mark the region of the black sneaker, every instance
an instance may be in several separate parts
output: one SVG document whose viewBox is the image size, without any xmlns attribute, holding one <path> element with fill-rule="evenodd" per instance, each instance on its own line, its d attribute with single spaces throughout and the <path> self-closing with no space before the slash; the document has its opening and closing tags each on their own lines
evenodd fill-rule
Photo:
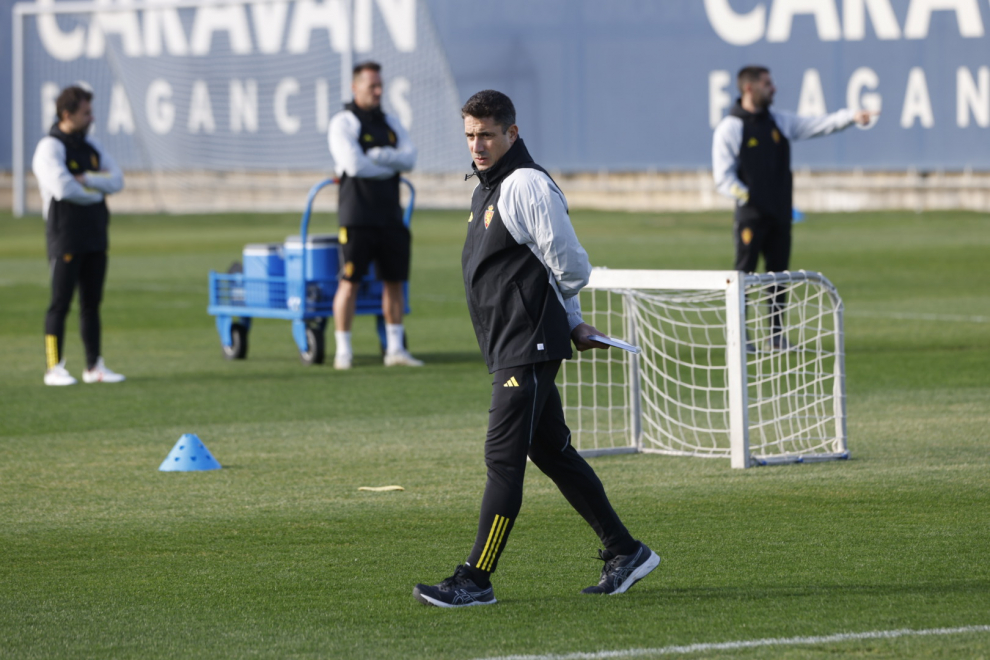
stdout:
<svg viewBox="0 0 990 660">
<path fill-rule="evenodd" d="M 599 556 L 605 563 L 602 569 L 600 580 L 598 584 L 584 589 L 581 593 L 590 594 L 607 594 L 611 595 L 623 593 L 628 590 L 631 586 L 654 570 L 659 564 L 661 560 L 659 556 L 644 544 L 640 542 L 639 547 L 636 552 L 628 555 L 618 555 L 607 558 L 604 551 L 599 550 Z"/>
<path fill-rule="evenodd" d="M 493 604 L 497 602 L 494 596 L 492 587 L 482 588 L 477 586 L 465 566 L 459 565 L 455 570 L 454 575 L 433 586 L 417 584 L 413 591 L 414 597 L 423 604 L 446 608 Z"/>
</svg>

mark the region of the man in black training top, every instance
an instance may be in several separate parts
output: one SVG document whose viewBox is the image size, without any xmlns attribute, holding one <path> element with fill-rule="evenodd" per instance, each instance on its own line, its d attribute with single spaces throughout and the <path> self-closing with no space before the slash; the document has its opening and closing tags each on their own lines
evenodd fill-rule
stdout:
<svg viewBox="0 0 990 660">
<path fill-rule="evenodd" d="M 386 343 L 385 366 L 422 366 L 422 362 L 412 357 L 405 348 L 403 318 L 404 304 L 403 283 L 408 280 L 411 248 L 411 234 L 404 224 L 399 192 L 401 173 L 413 169 L 417 153 L 401 123 L 381 110 L 382 82 L 380 65 L 374 62 L 365 62 L 354 66 L 352 83 L 353 101 L 331 119 L 328 132 L 329 146 L 339 180 L 339 239 L 343 259 L 342 270 L 333 306 L 334 312 L 336 350 L 334 364 L 336 369 L 350 369 L 352 364 L 351 332 L 359 286 L 371 262 L 375 261 L 377 277 L 383 281 L 383 314 L 386 325 Z"/>
<path fill-rule="evenodd" d="M 418 584 L 412 592 L 420 602 L 445 608 L 496 603 L 489 577 L 496 569 L 521 505 L 527 457 L 552 479 L 567 500 L 595 530 L 605 548 L 600 554 L 604 564 L 598 584 L 582 590 L 589 594 L 621 594 L 656 567 L 661 559 L 646 546 L 631 536 L 611 506 L 598 476 L 572 446 L 555 380 L 561 361 L 572 357 L 571 340 L 580 351 L 608 347 L 588 339 L 600 332 L 583 322 L 577 293 L 587 284 L 591 269 L 588 257 L 572 230 L 565 197 L 546 172 L 533 161 L 518 134 L 512 101 L 501 92 L 486 90 L 473 95 L 462 109 L 468 145 L 479 182 L 474 191 L 461 262 L 469 311 L 480 347 L 494 379 L 484 457 L 488 470 L 476 541 L 466 561 L 450 577 L 433 586 Z"/>
<path fill-rule="evenodd" d="M 101 329 L 100 310 L 107 267 L 109 212 L 104 198 L 123 189 L 123 174 L 113 159 L 88 133 L 93 120 L 91 92 L 72 85 L 62 91 L 56 101 L 57 121 L 37 146 L 33 157 L 32 166 L 42 196 L 51 282 L 51 299 L 45 321 L 46 372 L 43 381 L 50 386 L 67 386 L 78 382 L 66 369 L 63 351 L 65 323 L 75 290 L 79 290 L 80 328 L 86 356 L 85 383 L 116 383 L 126 379 L 105 366 L 101 353 Z"/>
<path fill-rule="evenodd" d="M 734 231 L 736 255 L 734 269 L 745 272 L 755 272 L 760 254 L 764 257 L 767 272 L 788 271 L 792 243 L 793 183 L 790 165 L 790 141 L 818 137 L 842 130 L 854 124 L 867 125 L 877 113 L 845 109 L 819 117 L 803 117 L 787 112 L 770 110 L 776 90 L 768 68 L 748 65 L 738 72 L 737 83 L 741 96 L 729 113 L 716 127 L 713 138 L 712 155 L 714 181 L 718 191 L 736 201 Z M 781 289 L 775 298 L 770 341 L 772 348 L 787 348 L 780 317 L 785 295 Z"/>
</svg>

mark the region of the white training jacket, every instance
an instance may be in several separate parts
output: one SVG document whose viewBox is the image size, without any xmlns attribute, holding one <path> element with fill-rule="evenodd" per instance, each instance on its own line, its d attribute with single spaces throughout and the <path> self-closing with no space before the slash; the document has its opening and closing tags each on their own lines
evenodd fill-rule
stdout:
<svg viewBox="0 0 990 660">
<path fill-rule="evenodd" d="M 591 267 L 587 253 L 580 243 L 570 221 L 566 198 L 548 175 L 539 170 L 531 168 L 518 168 L 502 181 L 497 207 L 502 221 L 509 233 L 516 242 L 529 248 L 551 274 L 549 281 L 566 312 L 571 331 L 583 321 L 578 293 L 589 282 Z"/>
<path fill-rule="evenodd" d="M 748 188 L 738 177 L 738 164 L 743 132 L 743 120 L 733 115 L 726 115 L 715 128 L 712 147 L 712 162 L 714 183 L 718 192 L 743 204 L 748 198 Z M 828 135 L 845 129 L 854 123 L 855 110 L 845 109 L 819 117 L 804 117 L 788 112 L 778 111 L 770 109 L 770 113 L 779 130 L 788 140 L 795 141 Z"/>
<path fill-rule="evenodd" d="M 417 151 L 401 123 L 390 115 L 385 115 L 386 121 L 397 137 L 397 147 L 373 147 L 365 153 L 359 143 L 361 125 L 359 119 L 349 110 L 342 110 L 331 119 L 328 130 L 328 145 L 334 164 L 335 173 L 338 177 L 345 174 L 349 177 L 377 179 L 387 179 L 399 172 L 406 172 L 412 170 L 416 163 Z"/>
<path fill-rule="evenodd" d="M 81 205 L 91 205 L 102 201 L 106 195 L 119 192 L 124 186 L 123 174 L 116 162 L 93 137 L 87 136 L 86 141 L 100 154 L 100 172 L 91 171 L 84 173 L 84 183 L 80 183 L 69 171 L 66 162 L 66 152 L 64 144 L 55 137 L 45 136 L 37 145 L 32 161 L 32 170 L 37 180 L 43 203 L 42 211 L 43 217 L 47 220 L 49 207 L 53 199 L 57 201 L 67 201 Z"/>
</svg>

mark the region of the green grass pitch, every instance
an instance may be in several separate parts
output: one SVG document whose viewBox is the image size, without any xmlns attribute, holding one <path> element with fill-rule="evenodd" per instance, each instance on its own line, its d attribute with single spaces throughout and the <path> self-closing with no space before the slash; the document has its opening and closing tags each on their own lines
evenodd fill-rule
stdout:
<svg viewBox="0 0 990 660">
<path fill-rule="evenodd" d="M 356 369 L 348 373 L 300 364 L 288 321 L 256 320 L 247 361 L 224 361 L 212 318 L 206 314 L 208 269 L 225 270 L 247 242 L 279 241 L 298 230 L 298 215 L 115 216 L 104 308 L 104 353 L 109 366 L 129 376 L 124 384 L 44 388 L 43 318 L 48 296 L 42 221 L 0 217 L 0 658 L 465 658 L 654 649 L 680 645 L 908 629 L 990 625 L 990 270 L 990 216 L 966 213 L 813 215 L 795 229 L 794 265 L 827 274 L 845 299 L 851 461 L 732 471 L 727 461 L 627 455 L 591 459 L 629 528 L 665 558 L 658 571 L 621 597 L 588 598 L 577 592 L 597 580 L 596 538 L 542 474 L 530 470 L 522 512 L 495 579 L 497 606 L 454 610 L 423 607 L 410 596 L 415 582 L 438 582 L 464 560 L 474 537 L 484 477 L 482 454 L 490 381 L 470 329 L 458 262 L 468 212 L 419 212 L 415 216 L 409 343 L 425 369 L 384 370 L 370 318 L 359 318 L 355 330 Z M 615 268 L 724 269 L 732 259 L 729 215 L 574 212 L 574 224 L 594 263 Z M 990 633 L 976 633 L 708 651 L 683 657 L 988 658 Z M 160 473 L 157 467 L 183 432 L 197 433 L 225 468 L 210 473 Z M 65 343 L 69 370 L 79 377 L 83 360 L 75 303 Z M 361 492 L 359 486 L 404 485 L 405 492 Z M 312 227 L 331 230 L 336 219 L 321 214 Z"/>
</svg>

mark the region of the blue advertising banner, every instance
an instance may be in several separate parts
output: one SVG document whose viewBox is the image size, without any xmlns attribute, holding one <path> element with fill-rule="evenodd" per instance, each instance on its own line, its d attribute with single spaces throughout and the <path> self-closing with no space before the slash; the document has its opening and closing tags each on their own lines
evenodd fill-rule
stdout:
<svg viewBox="0 0 990 660">
<path fill-rule="evenodd" d="M 420 148 L 418 170 L 444 170 L 463 153 L 457 93 L 424 5 L 413 0 L 292 0 L 277 2 L 118 4 L 110 11 L 25 12 L 22 21 L 23 102 L 25 157 L 55 121 L 55 100 L 63 87 L 77 82 L 93 90 L 96 117 L 93 133 L 127 170 L 174 171 L 329 170 L 331 164 L 326 139 L 328 120 L 349 101 L 350 65 L 370 58 L 382 64 L 386 90 L 382 105 L 405 125 Z"/>
<path fill-rule="evenodd" d="M 794 165 L 823 169 L 990 169 L 990 1 L 977 0 L 614 0 L 607 2 L 552 0 L 537 2 L 462 3 L 458 0 L 430 0 L 438 28 L 452 61 L 461 96 L 481 86 L 496 86 L 517 99 L 522 131 L 534 152 L 550 166 L 574 170 L 710 168 L 711 128 L 736 99 L 735 74 L 745 64 L 761 64 L 771 68 L 778 90 L 775 107 L 810 114 L 834 111 L 851 105 L 882 110 L 876 127 L 794 145 Z"/>
<path fill-rule="evenodd" d="M 990 3 L 986 0 L 570 0 L 467 2 L 461 0 L 300 0 L 110 13 L 95 27 L 70 16 L 50 16 L 25 27 L 27 148 L 29 152 L 49 121 L 53 94 L 59 86 L 86 77 L 98 93 L 99 138 L 123 140 L 114 148 L 126 165 L 139 166 L 154 154 L 182 160 L 189 167 L 259 166 L 262 155 L 285 169 L 327 166 L 323 121 L 341 105 L 340 58 L 374 56 L 386 63 L 386 108 L 409 121 L 426 169 L 454 171 L 468 167 L 459 127 L 458 105 L 480 88 L 499 88 L 515 100 L 522 135 L 544 166 L 568 171 L 697 169 L 710 167 L 711 128 L 736 99 L 735 74 L 745 64 L 763 64 L 771 69 L 778 88 L 776 107 L 811 115 L 851 106 L 881 110 L 876 126 L 794 146 L 794 166 L 830 169 L 990 170 Z M 0 167 L 9 167 L 9 142 L 0 140 Z M 148 137 L 124 144 L 125 135 Z"/>
</svg>

